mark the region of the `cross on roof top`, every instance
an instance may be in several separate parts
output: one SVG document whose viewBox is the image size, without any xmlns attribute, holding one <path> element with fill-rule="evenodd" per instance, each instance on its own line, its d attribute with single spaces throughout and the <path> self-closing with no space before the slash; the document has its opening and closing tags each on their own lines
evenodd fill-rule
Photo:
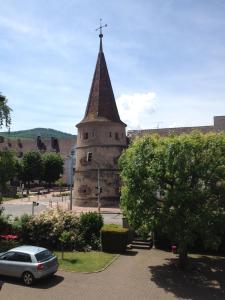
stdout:
<svg viewBox="0 0 225 300">
<path fill-rule="evenodd" d="M 100 27 L 96 29 L 96 31 L 100 30 L 100 32 L 99 37 L 102 38 L 103 36 L 102 32 L 102 28 L 107 27 L 107 24 L 103 25 L 102 24 L 102 20 L 100 17 Z"/>
</svg>

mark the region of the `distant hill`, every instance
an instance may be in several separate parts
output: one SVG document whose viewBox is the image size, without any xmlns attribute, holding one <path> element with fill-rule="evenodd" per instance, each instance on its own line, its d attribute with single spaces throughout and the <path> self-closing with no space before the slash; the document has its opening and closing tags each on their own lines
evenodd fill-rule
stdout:
<svg viewBox="0 0 225 300">
<path fill-rule="evenodd" d="M 48 128 L 33 128 L 35 129 L 17 131 L 11 132 L 10 133 L 6 132 L 0 132 L 0 136 L 3 136 L 7 138 L 13 138 L 30 139 L 37 138 L 37 136 L 41 136 L 42 139 L 47 139 L 53 137 L 60 139 L 60 138 L 67 139 L 71 139 L 76 138 L 76 135 L 71 135 L 73 134 L 66 133 L 56 130 Z"/>
</svg>

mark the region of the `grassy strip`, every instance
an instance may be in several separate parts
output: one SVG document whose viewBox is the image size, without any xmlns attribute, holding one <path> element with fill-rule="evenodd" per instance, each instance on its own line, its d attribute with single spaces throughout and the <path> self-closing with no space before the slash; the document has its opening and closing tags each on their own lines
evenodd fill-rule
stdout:
<svg viewBox="0 0 225 300">
<path fill-rule="evenodd" d="M 64 252 L 64 258 L 62 261 L 61 256 L 61 252 L 56 251 L 58 252 L 53 252 L 57 255 L 59 263 L 59 268 L 64 270 L 78 272 L 95 272 L 100 270 L 106 267 L 106 266 L 118 255 L 109 253 L 101 252 L 97 252 L 93 251 L 89 252 Z"/>
</svg>

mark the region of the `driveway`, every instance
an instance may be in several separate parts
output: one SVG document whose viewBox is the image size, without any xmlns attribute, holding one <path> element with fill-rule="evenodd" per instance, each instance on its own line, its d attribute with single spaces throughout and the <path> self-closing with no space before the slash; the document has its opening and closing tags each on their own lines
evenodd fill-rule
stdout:
<svg viewBox="0 0 225 300">
<path fill-rule="evenodd" d="M 182 272 L 176 269 L 170 261 L 175 257 L 170 253 L 158 250 L 134 250 L 127 253 L 127 255 L 122 255 L 115 261 L 104 271 L 97 273 L 87 274 L 66 272 L 60 271 L 52 278 L 37 283 L 31 288 L 25 287 L 17 280 L 11 279 L 6 282 L 0 292 L 0 299 L 15 300 L 22 300 L 26 299 L 33 300 L 47 299 L 62 300 L 84 300 L 88 299 L 95 300 L 99 300 L 103 299 L 110 300 L 145 300 L 149 299 L 156 300 L 160 299 L 165 300 L 179 299 L 208 300 L 225 300 L 225 283 L 224 279 L 225 265 L 225 258 L 220 258 L 216 259 L 208 257 L 202 257 L 203 266 L 208 266 L 203 274 L 198 274 L 198 269 L 194 272 Z"/>
</svg>

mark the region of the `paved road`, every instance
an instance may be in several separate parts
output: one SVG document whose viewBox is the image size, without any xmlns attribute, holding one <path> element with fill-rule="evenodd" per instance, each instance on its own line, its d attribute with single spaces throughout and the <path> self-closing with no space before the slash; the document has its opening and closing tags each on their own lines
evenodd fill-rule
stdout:
<svg viewBox="0 0 225 300">
<path fill-rule="evenodd" d="M 51 279 L 46 279 L 37 283 L 31 288 L 23 286 L 18 280 L 13 279 L 7 280 L 0 292 L 0 299 L 9 300 L 22 300 L 26 299 L 33 300 L 47 299 L 62 300 L 126 300 L 171 300 L 178 299 L 207 300 L 225 300 L 225 284 L 224 280 L 225 262 L 224 257 L 217 261 L 213 258 L 203 257 L 204 261 L 209 268 L 213 267 L 213 271 L 209 271 L 203 274 L 192 273 L 188 272 L 184 273 L 178 270 L 170 264 L 170 259 L 174 257 L 171 253 L 155 250 L 140 250 L 131 252 L 126 255 L 122 255 L 115 261 L 104 271 L 97 273 L 88 274 L 65 272 L 60 271 Z M 205 259 L 208 259 L 207 264 Z"/>
<path fill-rule="evenodd" d="M 29 214 L 33 213 L 32 212 L 32 203 L 22 204 L 8 204 L 8 203 L 3 205 L 4 209 L 4 213 L 12 215 L 14 217 L 23 215 L 24 213 Z M 39 204 L 39 206 L 34 207 L 35 214 L 36 214 L 48 209 L 49 206 L 46 204 Z"/>
<path fill-rule="evenodd" d="M 5 214 L 9 214 L 13 216 L 14 217 L 23 215 L 24 213 L 31 214 L 32 212 L 32 202 L 35 201 L 39 203 L 39 205 L 34 207 L 34 213 L 37 214 L 43 211 L 51 209 L 51 205 L 52 206 L 56 209 L 57 205 L 65 209 L 68 209 L 69 203 L 68 196 L 65 200 L 65 196 L 63 200 L 63 201 L 57 197 L 43 196 L 39 198 L 36 197 L 38 196 L 28 199 L 28 198 L 20 200 L 20 199 L 3 202 L 5 203 L 3 205 Z M 118 224 L 122 225 L 122 215 L 119 211 L 118 209 L 110 209 L 110 208 L 106 210 L 102 208 L 102 214 L 104 219 L 104 223 L 107 224 Z M 83 211 L 91 211 L 94 209 L 92 208 L 82 208 L 74 207 L 74 211 L 78 211 L 78 214 Z"/>
</svg>

